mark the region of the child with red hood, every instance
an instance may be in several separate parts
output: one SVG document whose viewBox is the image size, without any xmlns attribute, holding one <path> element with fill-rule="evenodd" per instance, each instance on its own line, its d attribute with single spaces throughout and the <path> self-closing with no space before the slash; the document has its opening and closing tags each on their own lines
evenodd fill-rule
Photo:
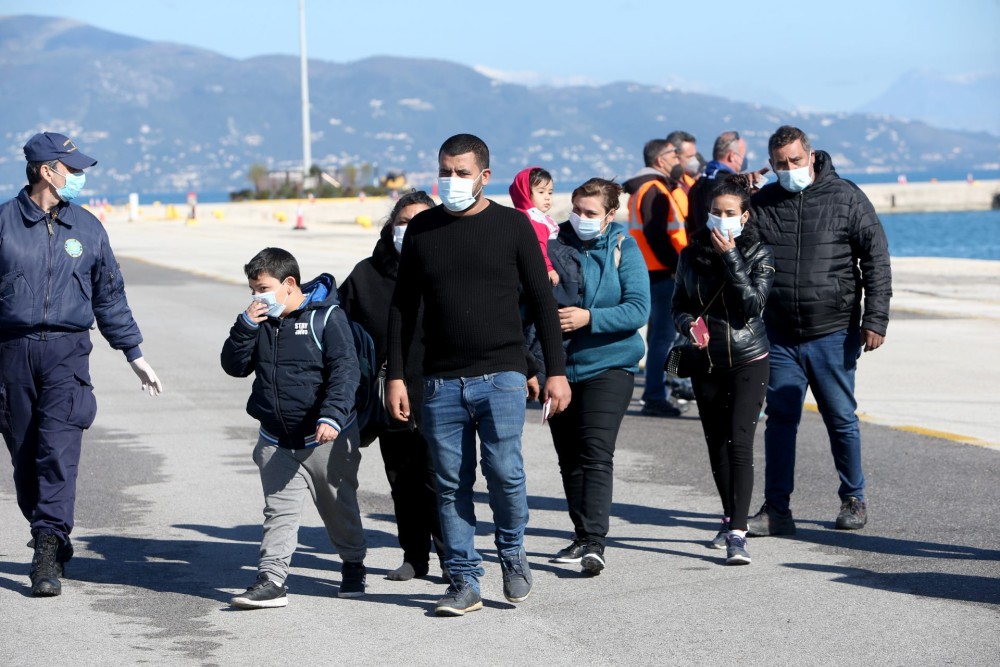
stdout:
<svg viewBox="0 0 1000 667">
<path fill-rule="evenodd" d="M 553 178 L 546 170 L 536 166 L 527 168 L 519 172 L 509 188 L 513 206 L 526 214 L 536 234 L 545 262 L 551 284 L 556 286 L 559 282 L 558 274 L 554 269 L 548 255 L 548 241 L 558 236 L 559 226 L 547 213 L 552 207 Z"/>
</svg>

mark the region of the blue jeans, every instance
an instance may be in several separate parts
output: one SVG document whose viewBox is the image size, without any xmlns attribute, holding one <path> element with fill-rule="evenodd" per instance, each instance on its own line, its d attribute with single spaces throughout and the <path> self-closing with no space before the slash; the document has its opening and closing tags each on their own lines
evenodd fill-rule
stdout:
<svg viewBox="0 0 1000 667">
<path fill-rule="evenodd" d="M 650 287 L 651 306 L 646 335 L 647 349 L 645 368 L 645 380 L 642 398 L 644 402 L 652 400 L 667 400 L 667 386 L 665 380 L 664 364 L 676 337 L 676 330 L 672 318 L 671 305 L 675 282 L 674 278 L 651 274 Z"/>
<path fill-rule="evenodd" d="M 484 574 L 480 556 L 474 545 L 476 522 L 473 499 L 473 487 L 476 477 L 476 434 L 480 438 L 482 474 L 486 480 L 495 528 L 495 543 L 500 554 L 515 555 L 520 553 L 528 517 L 525 474 L 521 449 L 521 438 L 525 418 L 526 380 L 523 374 L 509 371 L 473 377 L 457 378 L 428 377 L 424 381 L 424 399 L 422 411 L 422 429 L 429 444 L 437 479 L 440 523 L 446 553 L 443 564 L 454 579 L 463 579 L 478 589 L 478 581 Z"/>
<path fill-rule="evenodd" d="M 765 440 L 765 499 L 769 507 L 780 513 L 787 513 L 794 484 L 795 445 L 807 387 L 811 388 L 829 435 L 831 449 L 840 480 L 839 494 L 842 501 L 851 496 L 864 500 L 864 476 L 862 471 L 860 435 L 854 393 L 857 362 L 862 350 L 859 328 L 844 330 L 809 339 L 788 339 L 769 331 L 770 349 L 770 375 L 767 393 Z"/>
</svg>

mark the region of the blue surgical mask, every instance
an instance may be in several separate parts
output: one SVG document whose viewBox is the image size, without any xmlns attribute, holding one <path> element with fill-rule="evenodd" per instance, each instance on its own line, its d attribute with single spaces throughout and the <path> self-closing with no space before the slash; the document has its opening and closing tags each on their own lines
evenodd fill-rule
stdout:
<svg viewBox="0 0 1000 667">
<path fill-rule="evenodd" d="M 480 179 L 484 172 L 474 179 L 469 179 L 457 177 L 438 177 L 438 192 L 444 206 L 452 212 L 461 212 L 473 206 L 480 191 L 474 191 L 476 181 Z"/>
<path fill-rule="evenodd" d="M 59 198 L 65 202 L 69 202 L 78 197 L 84 186 L 85 182 L 85 176 L 84 172 L 63 174 L 53 169 L 52 171 L 64 177 L 65 183 L 63 187 L 57 188 L 56 192 Z"/>
<path fill-rule="evenodd" d="M 393 243 L 397 253 L 401 253 L 402 246 L 407 227 L 407 225 L 402 225 L 393 227 Z"/>
<path fill-rule="evenodd" d="M 569 221 L 575 232 L 580 239 L 584 241 L 590 241 L 597 237 L 601 234 L 604 218 L 593 219 L 581 217 L 572 211 L 569 216 Z"/>
<path fill-rule="evenodd" d="M 785 171 L 777 170 L 776 174 L 780 185 L 789 192 L 796 193 L 805 189 L 812 184 L 813 179 L 810 173 L 810 168 L 808 165 L 800 168 Z"/>
<path fill-rule="evenodd" d="M 730 231 L 734 240 L 742 234 L 742 223 L 741 225 L 742 216 L 724 217 L 711 214 L 708 215 L 708 221 L 707 225 L 709 229 L 718 229 L 724 238 L 728 239 Z"/>
<path fill-rule="evenodd" d="M 270 317 L 279 318 L 284 311 L 286 307 L 284 303 L 278 303 L 277 301 L 275 292 L 264 292 L 254 295 L 254 300 L 263 302 L 268 305 L 267 315 Z"/>
</svg>

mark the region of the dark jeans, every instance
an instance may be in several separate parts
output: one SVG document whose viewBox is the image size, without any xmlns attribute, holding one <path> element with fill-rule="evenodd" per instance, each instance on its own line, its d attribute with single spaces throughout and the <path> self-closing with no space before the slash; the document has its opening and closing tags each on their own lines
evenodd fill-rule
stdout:
<svg viewBox="0 0 1000 667">
<path fill-rule="evenodd" d="M 809 339 L 784 339 L 769 330 L 771 370 L 767 396 L 765 439 L 765 499 L 770 507 L 782 513 L 788 512 L 794 483 L 795 445 L 807 387 L 811 388 L 829 435 L 831 449 L 840 480 L 839 494 L 842 501 L 851 496 L 864 500 L 864 476 L 862 471 L 860 434 L 854 395 L 856 366 L 861 350 L 860 329 L 845 330 Z"/>
<path fill-rule="evenodd" d="M 404 561 L 412 565 L 419 571 L 428 565 L 432 541 L 441 545 L 441 534 L 437 503 L 435 476 L 429 453 L 428 444 L 419 430 L 387 432 L 379 436 L 379 444 L 393 500 L 399 543 L 404 555 Z M 439 552 L 439 558 L 444 559 L 444 554 Z"/>
<path fill-rule="evenodd" d="M 88 331 L 41 340 L 23 337 L 0 342 L 0 429 L 11 456 L 17 501 L 22 513 L 31 524 L 32 534 L 53 534 L 66 544 L 73 527 L 77 478 L 83 431 L 90 427 L 96 415 L 96 404 L 89 374 L 89 354 L 92 349 Z"/>
<path fill-rule="evenodd" d="M 713 367 L 712 372 L 698 371 L 691 379 L 706 440 L 713 477 L 723 506 L 724 516 L 729 517 L 732 529 L 747 530 L 747 519 L 752 498 L 754 473 L 753 446 L 755 432 L 766 392 L 769 373 L 769 359 L 765 357 L 733 368 Z"/>
<path fill-rule="evenodd" d="M 630 402 L 634 387 L 634 374 L 620 369 L 611 369 L 585 381 L 571 383 L 572 399 L 568 409 L 548 420 L 557 454 L 570 516 L 574 526 L 576 538 L 604 545 L 608 531 L 613 487 L 613 459 L 617 437 L 622 420 Z"/>
</svg>

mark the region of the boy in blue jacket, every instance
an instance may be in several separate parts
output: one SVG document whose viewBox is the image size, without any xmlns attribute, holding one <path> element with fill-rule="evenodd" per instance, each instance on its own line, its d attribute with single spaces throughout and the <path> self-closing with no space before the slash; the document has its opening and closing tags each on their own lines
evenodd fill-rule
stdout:
<svg viewBox="0 0 1000 667">
<path fill-rule="evenodd" d="M 256 374 L 246 411 L 261 423 L 253 458 L 260 470 L 265 501 L 263 531 L 257 580 L 246 592 L 231 599 L 232 605 L 243 608 L 284 607 L 287 603 L 285 580 L 295 546 L 304 496 L 308 490 L 325 525 L 331 541 L 344 562 L 339 598 L 361 597 L 365 592 L 366 571 L 363 563 L 366 547 L 357 498 L 360 436 L 354 408 L 355 395 L 360 381 L 358 358 L 349 323 L 340 305 L 334 278 L 328 273 L 302 285 L 297 261 L 289 252 L 278 248 L 264 248 L 244 267 L 254 301 L 237 319 L 222 350 L 221 359 L 225 373 L 238 378 Z"/>
</svg>

